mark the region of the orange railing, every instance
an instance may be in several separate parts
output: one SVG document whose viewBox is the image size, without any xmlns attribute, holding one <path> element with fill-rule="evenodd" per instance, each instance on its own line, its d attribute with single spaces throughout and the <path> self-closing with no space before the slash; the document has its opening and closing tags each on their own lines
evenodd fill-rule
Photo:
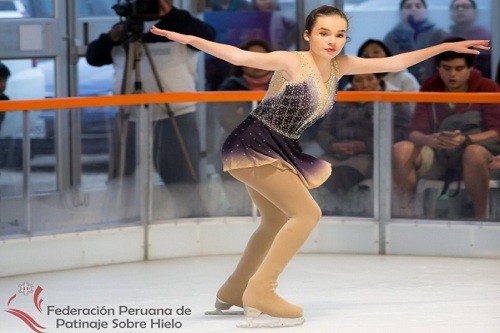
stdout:
<svg viewBox="0 0 500 333">
<path fill-rule="evenodd" d="M 56 109 L 66 109 L 88 107 L 95 107 L 117 105 L 129 105 L 159 103 L 192 102 L 227 102 L 261 100 L 264 94 L 264 91 L 244 92 L 240 91 L 234 92 L 219 92 L 212 91 L 208 92 L 180 93 L 156 93 L 87 97 L 74 97 L 28 100 L 13 100 L 0 102 L 0 112 L 5 111 Z M 412 92 L 346 92 L 342 91 L 338 93 L 337 101 L 353 101 L 401 102 L 472 103 L 500 103 L 500 93 L 434 93 Z"/>
</svg>

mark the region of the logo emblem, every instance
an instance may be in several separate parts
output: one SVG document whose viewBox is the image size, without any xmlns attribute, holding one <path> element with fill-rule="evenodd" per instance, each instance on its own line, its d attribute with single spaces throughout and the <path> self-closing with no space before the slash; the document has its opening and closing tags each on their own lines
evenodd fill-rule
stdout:
<svg viewBox="0 0 500 333">
<path fill-rule="evenodd" d="M 31 315 L 26 312 L 22 310 L 10 307 L 15 300 L 19 293 L 26 296 L 33 294 L 33 303 L 36 309 L 40 313 L 42 313 L 41 306 L 43 299 L 40 298 L 40 295 L 43 290 L 39 285 L 34 291 L 33 289 L 33 284 L 29 284 L 28 282 L 23 282 L 25 283 L 19 284 L 19 289 L 18 294 L 14 294 L 8 299 L 7 304 L 9 308 L 5 311 L 10 314 L 15 316 L 24 322 L 33 332 L 40 333 L 44 333 L 45 327 L 38 323 Z"/>
</svg>

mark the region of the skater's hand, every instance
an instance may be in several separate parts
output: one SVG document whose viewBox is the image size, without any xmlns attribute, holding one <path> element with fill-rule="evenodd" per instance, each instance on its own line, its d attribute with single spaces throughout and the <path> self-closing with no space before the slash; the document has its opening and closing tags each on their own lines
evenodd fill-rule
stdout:
<svg viewBox="0 0 500 333">
<path fill-rule="evenodd" d="M 171 31 L 160 29 L 154 26 L 152 26 L 150 30 L 150 32 L 156 35 L 163 36 L 173 41 L 183 44 L 188 44 L 191 36 L 178 33 Z"/>
<path fill-rule="evenodd" d="M 489 42 L 491 42 L 488 40 L 468 40 L 464 41 L 448 43 L 450 44 L 450 51 L 453 51 L 458 53 L 479 54 L 480 54 L 479 50 L 477 49 L 484 50 L 490 50 Z"/>
</svg>

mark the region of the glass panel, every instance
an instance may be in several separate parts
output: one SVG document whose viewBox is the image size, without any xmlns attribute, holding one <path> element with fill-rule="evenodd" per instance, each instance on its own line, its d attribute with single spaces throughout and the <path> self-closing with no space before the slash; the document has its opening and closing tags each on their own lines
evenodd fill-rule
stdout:
<svg viewBox="0 0 500 333">
<path fill-rule="evenodd" d="M 427 8 L 411 11 L 410 9 L 400 11 L 398 5 L 400 1 L 360 0 L 344 0 L 344 8 L 350 18 L 350 32 L 351 42 L 346 44 L 345 51 L 349 54 L 357 54 L 360 45 L 370 38 L 383 40 L 393 54 L 435 44 L 449 36 L 458 36 L 468 39 L 491 39 L 491 0 L 476 0 L 477 8 L 461 8 L 457 10 L 450 8 L 451 0 L 439 0 L 427 1 Z M 491 52 L 483 52 L 477 61 L 477 66 L 486 77 L 492 77 L 491 68 Z M 425 67 L 415 65 L 412 69 L 421 82 L 432 74 L 434 69 L 432 63 Z M 401 25 L 402 20 L 406 21 L 411 20 L 410 25 L 415 28 L 410 29 L 405 27 L 409 24 Z M 417 36 L 417 40 L 413 40 L 413 36 Z"/>
<path fill-rule="evenodd" d="M 186 114 L 175 117 L 175 124 L 169 119 L 161 119 L 153 122 L 153 140 L 152 155 L 155 172 L 153 179 L 154 189 L 153 200 L 153 219 L 163 218 L 198 217 L 205 215 L 205 210 L 202 200 L 200 176 L 204 170 L 200 171 L 201 143 L 196 112 L 191 112 Z M 178 133 L 174 126 L 178 127 Z"/>
<path fill-rule="evenodd" d="M 30 111 L 28 112 L 8 112 L 0 123 L 0 196 L 1 206 L 5 205 L 0 211 L 0 234 L 12 234 L 28 232 L 28 220 L 26 206 L 28 195 L 55 190 L 56 186 L 55 176 L 53 172 L 54 159 L 53 154 L 53 137 L 49 137 L 45 117 L 52 112 L 42 111 Z M 26 99 L 41 99 L 45 97 L 45 74 L 37 59 L 14 59 L 1 62 L 8 68 L 10 75 L 6 80 L 2 79 L 6 86 L 5 93 L 1 99 L 8 98 L 13 100 Z M 25 157 L 29 158 L 30 170 L 24 169 L 24 161 Z M 42 162 L 44 153 L 49 153 L 49 161 Z M 26 153 L 25 148 L 29 142 L 31 150 Z"/>
<path fill-rule="evenodd" d="M 74 188 L 61 192 L 39 196 L 30 197 L 30 208 L 32 219 L 32 224 L 30 230 L 30 234 L 42 234 L 58 232 L 73 232 L 136 225 L 140 224 L 139 211 L 140 196 L 137 191 L 135 179 L 122 179 L 118 180 L 110 180 L 105 188 L 87 190 Z"/>
<path fill-rule="evenodd" d="M 154 169 L 152 173 L 153 181 L 153 221 L 169 219 L 210 216 L 251 216 L 252 208 L 251 202 L 244 186 L 221 171 L 220 152 L 221 142 L 217 139 L 218 150 L 209 149 L 205 157 L 201 158 L 200 143 L 206 139 L 200 136 L 200 114 L 191 113 L 175 117 L 181 136 L 189 153 L 188 157 L 184 155 L 179 142 L 179 137 L 172 128 L 171 120 L 161 120 L 153 123 L 153 161 Z M 194 180 L 187 162 L 188 158 L 195 171 L 196 180 Z M 205 129 L 207 133 L 214 133 L 216 129 L 209 127 Z M 199 109 L 204 109 L 204 105 L 198 105 Z"/>
<path fill-rule="evenodd" d="M 332 163 L 332 174 L 321 187 L 312 191 L 320 206 L 324 215 L 373 217 L 374 197 L 373 181 L 374 111 L 374 102 L 337 102 L 327 115 L 306 131 L 302 138 L 302 145 L 305 152 Z"/>
<path fill-rule="evenodd" d="M 55 175 L 46 173 L 46 166 L 53 170 L 55 159 L 53 154 L 54 150 L 54 137 L 50 133 L 50 124 L 47 124 L 47 117 L 54 113 L 49 111 L 29 111 L 26 116 L 21 112 L 10 112 L 6 114 L 0 129 L 0 143 L 4 148 L 0 152 L 3 167 L 10 169 L 13 182 L 18 184 L 3 194 L 10 196 L 20 195 L 23 182 L 23 154 L 24 122 L 29 120 L 29 135 L 31 150 L 29 154 L 32 176 L 30 183 L 31 192 L 35 193 L 56 190 Z M 13 100 L 20 99 L 41 99 L 45 97 L 45 74 L 40 61 L 32 59 L 3 60 L 3 62 L 10 70 L 11 74 L 7 81 L 6 96 Z M 31 88 L 26 89 L 27 85 Z M 45 60 L 49 62 L 53 60 Z"/>
<path fill-rule="evenodd" d="M 106 185 L 108 177 L 108 170 L 110 161 L 109 156 L 111 141 L 115 120 L 116 108 L 112 107 L 105 107 L 99 108 L 86 108 L 80 110 L 81 146 L 81 159 L 82 175 L 81 184 L 84 189 L 100 188 Z"/>
<path fill-rule="evenodd" d="M 96 188 L 105 187 L 107 179 L 110 157 L 109 155 L 112 135 L 115 125 L 115 118 L 117 111 L 117 107 L 111 106 L 107 107 L 93 107 L 83 108 L 79 110 L 81 154 L 82 177 L 81 182 L 83 188 Z M 88 64 L 85 58 L 80 58 L 78 64 L 78 96 L 99 96 L 112 94 L 114 71 L 112 65 L 107 65 L 99 67 L 91 66 Z"/>
<path fill-rule="evenodd" d="M 55 144 L 55 120 L 57 111 L 53 110 L 45 110 L 43 111 L 32 111 L 32 113 L 39 115 L 40 126 L 42 129 L 38 131 L 37 136 L 31 140 L 31 170 L 30 181 L 31 193 L 36 194 L 46 193 L 52 191 L 56 191 L 57 187 Z M 43 74 L 43 80 L 42 95 L 38 98 L 49 98 L 54 97 L 54 65 L 55 61 L 52 59 L 37 59 L 36 63 L 37 67 Z M 31 126 L 36 125 L 32 121 Z"/>
</svg>

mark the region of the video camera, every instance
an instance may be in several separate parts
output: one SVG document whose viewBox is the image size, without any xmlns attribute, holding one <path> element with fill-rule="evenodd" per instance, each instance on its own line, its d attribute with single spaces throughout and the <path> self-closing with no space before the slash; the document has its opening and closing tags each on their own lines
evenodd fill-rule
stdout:
<svg viewBox="0 0 500 333">
<path fill-rule="evenodd" d="M 117 3 L 111 7 L 119 16 L 124 17 L 127 30 L 133 34 L 142 34 L 144 21 L 150 21 L 159 19 L 159 0 L 117 0 Z"/>
<path fill-rule="evenodd" d="M 128 18 L 132 18 L 144 21 L 149 21 L 154 20 L 159 18 L 159 0 L 118 0 L 117 4 L 112 7 L 118 15 L 124 17 Z"/>
</svg>

